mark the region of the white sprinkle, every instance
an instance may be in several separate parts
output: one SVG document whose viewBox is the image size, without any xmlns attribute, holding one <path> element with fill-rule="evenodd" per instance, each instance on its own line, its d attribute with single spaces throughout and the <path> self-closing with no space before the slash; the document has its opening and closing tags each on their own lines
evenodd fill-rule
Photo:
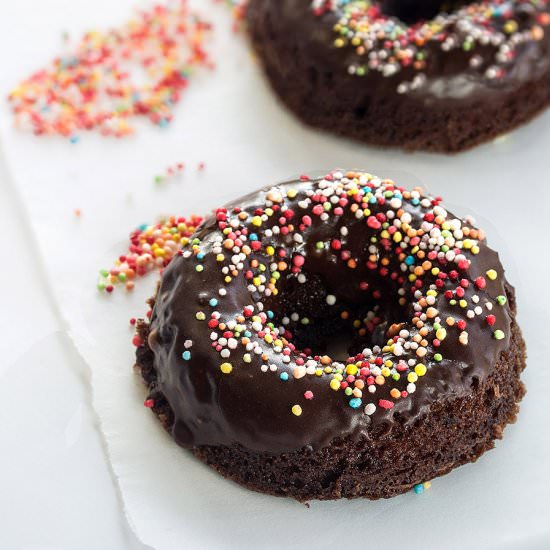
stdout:
<svg viewBox="0 0 550 550">
<path fill-rule="evenodd" d="M 366 405 L 364 410 L 365 414 L 369 415 L 369 416 L 373 414 L 376 410 L 376 405 L 372 404 L 374 403 L 370 403 Z"/>
</svg>

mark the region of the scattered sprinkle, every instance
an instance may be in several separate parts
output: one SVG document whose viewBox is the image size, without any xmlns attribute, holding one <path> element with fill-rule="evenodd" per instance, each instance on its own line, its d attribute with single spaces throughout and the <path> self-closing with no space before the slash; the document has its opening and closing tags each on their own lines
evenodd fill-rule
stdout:
<svg viewBox="0 0 550 550">
<path fill-rule="evenodd" d="M 202 221 L 202 217 L 194 216 L 188 218 L 171 216 L 153 225 L 142 225 L 131 233 L 128 251 L 117 259 L 113 267 L 108 270 L 104 269 L 100 270 L 100 276 L 97 286 L 99 290 L 111 292 L 116 285 L 124 284 L 126 290 L 133 290 L 136 278 L 141 277 L 154 270 L 160 270 L 164 269 L 181 248 L 189 243 L 189 238 Z"/>
<path fill-rule="evenodd" d="M 165 5 L 157 4 L 147 11 L 142 11 L 120 28 L 107 31 L 88 31 L 71 51 L 54 59 L 49 66 L 34 73 L 11 91 L 8 98 L 15 116 L 16 126 L 32 130 L 35 135 L 62 135 L 75 144 L 79 141 L 79 134 L 84 131 L 97 130 L 104 136 L 124 137 L 135 131 L 130 119 L 143 116 L 159 127 L 168 127 L 173 117 L 173 108 L 179 102 L 193 71 L 198 68 L 213 66 L 203 45 L 210 32 L 210 25 L 190 10 L 187 0 L 173 0 Z"/>
<path fill-rule="evenodd" d="M 414 493 L 417 494 L 421 494 L 426 490 L 430 489 L 431 487 L 431 483 L 430 481 L 415 485 L 413 488 Z"/>
</svg>

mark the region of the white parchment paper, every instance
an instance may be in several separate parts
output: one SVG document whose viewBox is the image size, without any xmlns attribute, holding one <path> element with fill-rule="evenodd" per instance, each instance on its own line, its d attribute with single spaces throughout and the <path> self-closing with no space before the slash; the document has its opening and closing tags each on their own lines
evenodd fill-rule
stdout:
<svg viewBox="0 0 550 550">
<path fill-rule="evenodd" d="M 219 69 L 195 75 L 178 109 L 171 129 L 161 130 L 141 124 L 135 137 L 115 142 L 86 134 L 77 146 L 58 139 L 39 139 L 14 131 L 5 104 L 0 109 L 0 132 L 11 169 L 47 267 L 49 287 L 70 327 L 70 334 L 91 369 L 94 400 L 129 521 L 143 542 L 159 550 L 218 548 L 378 547 L 404 543 L 421 548 L 547 548 L 550 541 L 550 481 L 547 412 L 550 383 L 548 317 L 547 275 L 550 264 L 547 249 L 550 190 L 546 156 L 550 148 L 550 112 L 502 140 L 455 157 L 377 150 L 305 129 L 277 104 L 252 60 L 243 38 L 233 34 L 226 9 L 207 0 L 194 2 L 217 25 L 211 47 Z M 507 427 L 504 440 L 474 465 L 466 466 L 437 481 L 423 496 L 407 494 L 388 501 L 312 503 L 310 508 L 293 502 L 249 492 L 219 477 L 176 446 L 142 405 L 145 393 L 132 369 L 133 351 L 128 319 L 145 313 L 144 300 L 153 292 L 155 276 L 141 280 L 131 295 L 119 288 L 110 296 L 96 292 L 97 271 L 126 251 L 126 235 L 138 224 L 155 221 L 160 214 L 203 213 L 242 193 L 295 174 L 338 166 L 363 168 L 406 185 L 424 183 L 463 213 L 473 212 L 487 230 L 491 245 L 499 250 L 508 275 L 517 288 L 521 323 L 529 349 L 529 367 L 524 377 L 529 389 L 517 424 Z M 0 20 L 0 41 L 3 73 L 1 96 L 22 77 L 55 54 L 60 31 L 121 23 L 131 8 L 131 0 L 85 2 L 73 0 L 69 6 L 61 0 L 23 1 L 8 4 L 10 25 Z M 189 166 L 181 179 L 154 185 L 152 177 L 180 160 Z M 198 162 L 207 163 L 204 172 L 194 169 Z M 74 217 L 74 208 L 82 209 L 82 217 Z"/>
</svg>

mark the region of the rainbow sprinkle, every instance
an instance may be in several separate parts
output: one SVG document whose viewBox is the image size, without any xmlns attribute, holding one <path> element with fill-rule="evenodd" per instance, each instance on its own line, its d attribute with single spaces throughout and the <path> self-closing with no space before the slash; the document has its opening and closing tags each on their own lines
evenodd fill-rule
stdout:
<svg viewBox="0 0 550 550">
<path fill-rule="evenodd" d="M 415 494 L 420 494 L 424 493 L 425 490 L 429 490 L 431 487 L 431 483 L 430 481 L 418 484 L 413 487 L 413 490 Z"/>
<path fill-rule="evenodd" d="M 243 21 L 245 16 L 247 7 L 249 0 L 225 0 L 225 2 L 231 8 L 233 17 L 236 23 L 236 28 L 238 28 Z"/>
<path fill-rule="evenodd" d="M 187 218 L 171 216 L 156 224 L 141 226 L 130 234 L 130 241 L 128 252 L 117 259 L 114 266 L 108 270 L 101 270 L 97 287 L 101 291 L 112 292 L 116 285 L 124 284 L 126 290 L 132 290 L 135 285 L 135 278 L 141 277 L 154 270 L 161 270 L 165 268 L 173 257 L 180 251 L 182 247 L 188 244 L 188 238 L 202 222 L 202 218 L 198 216 Z"/>
<path fill-rule="evenodd" d="M 410 82 L 401 82 L 396 89 L 400 93 L 406 93 L 421 87 L 425 80 L 424 70 L 428 67 L 430 53 L 435 48 L 445 51 L 461 50 L 469 53 L 469 65 L 489 80 L 499 79 L 507 75 L 507 66 L 516 56 L 519 49 L 529 42 L 542 40 L 545 34 L 544 27 L 550 25 L 549 0 L 520 0 L 513 2 L 502 0 L 485 0 L 467 5 L 449 14 L 442 13 L 433 19 L 408 25 L 398 18 L 385 15 L 382 11 L 380 1 L 362 0 L 313 0 L 312 9 L 318 17 L 328 12 L 336 13 L 338 20 L 334 27 L 335 37 L 333 45 L 337 48 L 352 48 L 358 59 L 348 66 L 349 74 L 364 76 L 371 72 L 377 72 L 388 78 L 407 68 L 412 68 L 416 73 Z M 527 13 L 535 14 L 524 22 L 522 15 Z"/>
<path fill-rule="evenodd" d="M 182 91 L 188 86 L 191 73 L 197 67 L 214 67 L 203 47 L 211 26 L 189 10 L 187 0 L 173 0 L 165 5 L 156 4 L 148 11 L 139 12 L 136 17 L 121 27 L 106 32 L 92 31 L 86 33 L 72 52 L 54 59 L 49 66 L 36 72 L 19 84 L 8 96 L 15 118 L 16 127 L 30 129 L 37 135 L 60 135 L 69 138 L 74 143 L 78 142 L 80 131 L 98 130 L 104 136 L 122 137 L 135 132 L 130 119 L 143 116 L 161 128 L 169 125 L 173 117 L 173 108 L 180 100 Z"/>
</svg>

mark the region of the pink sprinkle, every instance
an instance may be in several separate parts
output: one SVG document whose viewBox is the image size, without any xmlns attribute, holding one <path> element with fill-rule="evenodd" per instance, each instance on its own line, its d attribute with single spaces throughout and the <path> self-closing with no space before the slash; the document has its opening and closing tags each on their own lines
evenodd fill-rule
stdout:
<svg viewBox="0 0 550 550">
<path fill-rule="evenodd" d="M 313 392 L 308 390 L 304 394 L 305 399 L 309 400 L 313 399 Z"/>
<path fill-rule="evenodd" d="M 388 400 L 380 399 L 379 402 L 379 406 L 386 409 L 390 409 L 394 407 L 394 403 L 393 402 Z"/>
<path fill-rule="evenodd" d="M 314 206 L 312 210 L 313 214 L 319 216 L 323 214 L 324 210 L 323 206 L 319 204 L 318 204 Z"/>
<path fill-rule="evenodd" d="M 367 226 L 373 229 L 379 229 L 381 226 L 381 224 L 375 216 L 369 216 L 367 219 Z"/>
</svg>

